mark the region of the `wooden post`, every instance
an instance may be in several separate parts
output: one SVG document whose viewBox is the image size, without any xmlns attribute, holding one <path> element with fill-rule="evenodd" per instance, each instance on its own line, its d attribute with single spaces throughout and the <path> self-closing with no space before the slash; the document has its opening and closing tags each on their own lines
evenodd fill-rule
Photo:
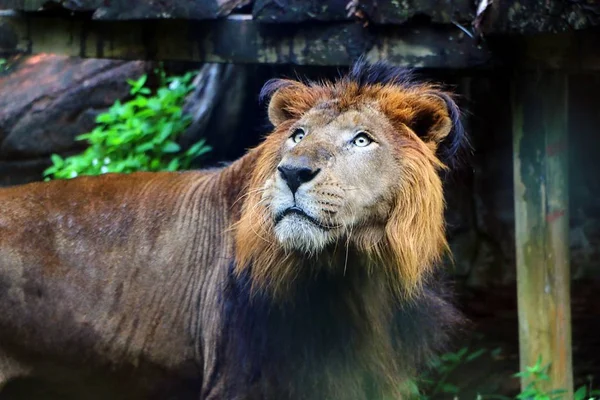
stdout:
<svg viewBox="0 0 600 400">
<path fill-rule="evenodd" d="M 517 273 L 517 287 L 519 315 L 520 359 L 521 370 L 534 365 L 540 356 L 543 363 L 550 363 L 549 375 L 551 379 L 543 384 L 547 390 L 562 389 L 567 390 L 564 399 L 571 399 L 573 395 L 570 300 L 568 182 L 567 131 L 567 77 L 565 73 L 553 71 L 534 74 L 523 73 L 513 83 L 513 140 Z M 521 384 L 524 388 L 529 383 L 525 377 Z"/>
</svg>

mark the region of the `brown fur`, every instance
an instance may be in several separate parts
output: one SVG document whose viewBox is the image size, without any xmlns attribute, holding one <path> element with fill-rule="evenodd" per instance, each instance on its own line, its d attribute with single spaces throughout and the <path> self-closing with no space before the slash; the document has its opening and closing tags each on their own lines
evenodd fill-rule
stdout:
<svg viewBox="0 0 600 400">
<path fill-rule="evenodd" d="M 435 350 L 455 316 L 453 309 L 430 288 L 431 274 L 447 248 L 444 232 L 442 184 L 437 172 L 445 167 L 435 154 L 453 126 L 443 92 L 431 85 L 365 84 L 344 80 L 320 85 L 280 81 L 270 101 L 269 116 L 276 128 L 263 143 L 224 169 L 181 173 L 139 173 L 39 183 L 0 190 L 0 398 L 32 398 L 32 387 L 45 387 L 60 399 L 147 398 L 198 399 L 306 399 L 326 398 L 363 399 L 366 393 L 400 398 L 399 385 Z M 314 241 L 297 236 L 287 247 L 278 242 L 272 208 L 278 199 L 289 198 L 276 168 L 283 162 L 300 161 L 322 170 L 311 185 L 305 185 L 306 206 L 331 228 L 323 233 L 301 219 L 281 223 L 290 230 L 302 225 Z M 368 126 L 379 139 L 372 152 L 357 153 L 335 142 L 356 126 Z M 289 137 L 299 122 L 312 133 L 299 144 L 291 147 Z M 252 286 L 251 295 L 246 295 L 246 285 Z"/>
</svg>

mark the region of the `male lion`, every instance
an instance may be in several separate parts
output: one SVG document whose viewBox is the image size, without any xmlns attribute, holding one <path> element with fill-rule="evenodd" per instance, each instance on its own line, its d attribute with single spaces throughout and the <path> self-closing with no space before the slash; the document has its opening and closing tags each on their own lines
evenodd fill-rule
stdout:
<svg viewBox="0 0 600 400">
<path fill-rule="evenodd" d="M 405 71 L 385 64 L 357 62 L 347 76 L 326 84 L 279 80 L 268 82 L 262 94 L 270 98 L 268 115 L 275 128 L 260 145 L 226 168 L 192 172 L 107 175 L 0 189 L 0 376 L 1 398 L 120 399 L 338 399 L 343 400 L 403 398 L 405 383 L 445 340 L 449 329 L 460 317 L 440 293 L 438 280 L 433 273 L 447 247 L 444 231 L 442 183 L 438 173 L 450 163 L 466 140 L 454 101 L 436 86 L 413 82 Z"/>
</svg>

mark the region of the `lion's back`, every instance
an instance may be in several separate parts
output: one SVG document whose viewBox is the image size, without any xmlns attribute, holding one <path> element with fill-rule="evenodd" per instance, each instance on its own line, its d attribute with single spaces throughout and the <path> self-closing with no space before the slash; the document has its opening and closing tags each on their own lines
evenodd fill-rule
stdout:
<svg viewBox="0 0 600 400">
<path fill-rule="evenodd" d="M 191 188 L 207 180 L 213 172 L 188 172 L 184 173 L 142 173 L 79 178 L 67 181 L 54 181 L 0 189 L 0 343 L 15 343 L 16 348 L 42 354 L 52 353 L 76 360 L 89 357 L 105 362 L 120 363 L 119 359 L 146 357 L 160 366 L 184 364 L 194 356 L 184 323 L 171 307 L 182 302 L 183 290 L 169 290 L 186 284 L 177 272 L 195 250 L 191 245 L 192 226 L 185 221 L 193 204 L 185 203 Z"/>
<path fill-rule="evenodd" d="M 106 238 L 123 236 L 119 231 L 132 226 L 132 220 L 136 218 L 144 218 L 146 214 L 159 214 L 166 218 L 169 210 L 173 210 L 179 200 L 177 192 L 184 192 L 194 180 L 202 179 L 205 173 L 161 173 L 140 172 L 131 174 L 109 174 L 91 177 L 85 176 L 70 180 L 59 180 L 48 182 L 38 182 L 0 189 L 0 244 L 12 238 L 11 244 L 20 246 L 20 241 L 26 241 L 33 236 L 42 241 L 50 238 L 44 234 L 46 229 L 58 230 L 63 233 L 84 236 L 88 234 Z M 147 225 L 149 221 L 141 219 L 138 223 Z"/>
</svg>

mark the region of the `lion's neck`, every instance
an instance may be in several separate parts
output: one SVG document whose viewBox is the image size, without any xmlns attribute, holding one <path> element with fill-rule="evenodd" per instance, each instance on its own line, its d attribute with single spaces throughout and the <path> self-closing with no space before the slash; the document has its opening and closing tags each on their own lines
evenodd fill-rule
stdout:
<svg viewBox="0 0 600 400">
<path fill-rule="evenodd" d="M 320 399 L 325 398 L 364 399 L 366 395 L 390 395 L 392 382 L 398 386 L 408 373 L 399 363 L 397 339 L 392 336 L 395 331 L 397 305 L 386 287 L 384 277 L 367 273 L 365 266 L 354 264 L 333 271 L 328 261 L 327 272 L 301 278 L 288 298 L 276 300 L 266 292 L 252 291 L 251 273 L 245 270 L 240 277 L 231 270 L 223 294 L 225 315 L 222 351 L 228 361 L 224 374 L 235 381 L 226 397 L 235 398 L 242 393 L 253 393 L 242 398 L 271 398 Z M 316 271 L 318 266 L 306 266 Z"/>
</svg>

